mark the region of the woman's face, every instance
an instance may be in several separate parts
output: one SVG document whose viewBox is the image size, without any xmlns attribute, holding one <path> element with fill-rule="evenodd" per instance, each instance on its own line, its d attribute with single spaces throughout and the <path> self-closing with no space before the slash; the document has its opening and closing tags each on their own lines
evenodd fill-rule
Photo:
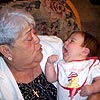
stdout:
<svg viewBox="0 0 100 100">
<path fill-rule="evenodd" d="M 65 42 L 63 48 L 63 56 L 65 61 L 67 62 L 68 61 L 77 60 L 81 60 L 81 55 L 83 51 L 84 46 L 83 48 L 82 45 L 83 41 L 84 43 L 84 38 L 81 34 L 75 33 L 71 35 Z"/>
<path fill-rule="evenodd" d="M 19 36 L 18 38 L 15 42 L 13 46 L 15 46 L 11 49 L 12 51 L 13 61 L 15 65 L 16 63 L 18 68 L 18 66 L 22 68 L 22 69 L 25 68 L 26 68 L 30 66 L 35 67 L 35 66 L 39 66 L 39 65 L 41 61 L 43 56 L 42 53 L 42 49 L 41 47 L 39 38 L 38 38 L 36 34 L 35 36 L 35 29 L 32 28 L 34 27 L 27 25 L 27 29 L 26 27 L 21 33 L 20 31 Z"/>
</svg>

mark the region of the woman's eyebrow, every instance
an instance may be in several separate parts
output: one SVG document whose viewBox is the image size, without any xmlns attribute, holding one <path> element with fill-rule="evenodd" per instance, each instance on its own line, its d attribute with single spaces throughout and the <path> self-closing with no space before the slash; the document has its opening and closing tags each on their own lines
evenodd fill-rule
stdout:
<svg viewBox="0 0 100 100">
<path fill-rule="evenodd" d="M 30 31 L 34 28 L 30 29 L 27 33 L 32 32 Z"/>
<path fill-rule="evenodd" d="M 29 31 L 30 33 L 33 28 L 33 25 L 29 25 L 30 27 L 26 33 L 25 31 L 25 34 L 29 33 Z"/>
<path fill-rule="evenodd" d="M 30 31 L 34 28 L 29 29 L 27 32 L 24 33 L 26 34 L 30 32 L 32 32 Z"/>
</svg>

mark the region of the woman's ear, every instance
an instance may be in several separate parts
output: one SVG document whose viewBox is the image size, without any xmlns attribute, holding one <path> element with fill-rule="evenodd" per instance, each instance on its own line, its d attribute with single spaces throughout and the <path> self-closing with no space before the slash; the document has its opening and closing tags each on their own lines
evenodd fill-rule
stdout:
<svg viewBox="0 0 100 100">
<path fill-rule="evenodd" d="M 12 56 L 11 51 L 9 47 L 10 46 L 4 45 L 0 45 L 0 53 L 9 60 L 12 60 Z"/>
<path fill-rule="evenodd" d="M 83 48 L 82 55 L 84 56 L 88 56 L 90 52 L 89 48 Z"/>
</svg>

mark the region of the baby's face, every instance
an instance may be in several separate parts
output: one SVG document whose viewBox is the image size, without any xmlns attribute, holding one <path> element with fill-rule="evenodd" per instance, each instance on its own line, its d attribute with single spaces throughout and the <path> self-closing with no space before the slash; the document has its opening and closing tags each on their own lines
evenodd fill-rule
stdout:
<svg viewBox="0 0 100 100">
<path fill-rule="evenodd" d="M 85 48 L 81 46 L 84 41 L 84 37 L 80 34 L 79 33 L 75 33 L 71 35 L 65 42 L 63 48 L 63 57 L 66 62 L 72 61 L 75 60 L 81 60 L 81 55 L 83 51 L 83 48 Z"/>
</svg>

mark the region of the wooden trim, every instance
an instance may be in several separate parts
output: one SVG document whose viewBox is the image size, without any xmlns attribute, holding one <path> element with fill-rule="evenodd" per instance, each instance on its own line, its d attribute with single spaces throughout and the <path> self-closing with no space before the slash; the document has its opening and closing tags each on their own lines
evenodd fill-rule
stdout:
<svg viewBox="0 0 100 100">
<path fill-rule="evenodd" d="M 66 0 L 67 5 L 70 7 L 73 12 L 73 13 L 75 16 L 79 29 L 82 30 L 80 17 L 76 8 L 71 1 L 72 0 Z"/>
</svg>

